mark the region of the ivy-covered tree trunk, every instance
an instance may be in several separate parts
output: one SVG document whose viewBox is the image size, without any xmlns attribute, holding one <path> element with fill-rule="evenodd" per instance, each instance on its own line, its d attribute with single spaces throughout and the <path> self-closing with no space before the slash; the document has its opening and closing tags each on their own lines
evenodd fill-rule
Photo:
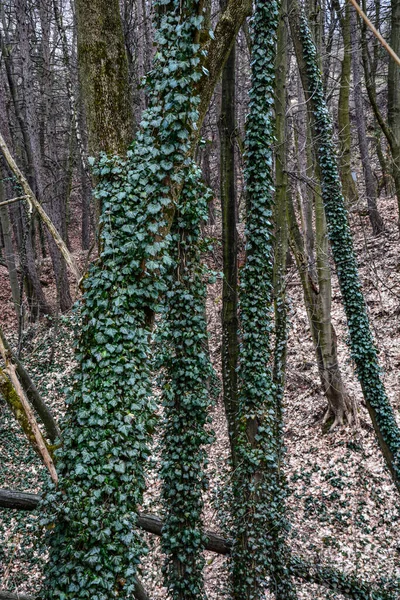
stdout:
<svg viewBox="0 0 400 600">
<path fill-rule="evenodd" d="M 222 73 L 221 102 L 221 110 L 219 120 L 220 150 L 220 190 L 222 217 L 223 280 L 222 303 L 222 362 L 223 396 L 231 447 L 232 465 L 236 466 L 237 416 L 238 409 L 237 388 L 237 365 L 239 348 L 238 337 L 238 265 L 237 214 L 235 175 L 235 141 L 236 137 L 235 108 L 235 62 L 235 45 L 233 45 Z"/>
<path fill-rule="evenodd" d="M 350 343 L 353 359 L 357 367 L 357 373 L 380 447 L 395 484 L 400 490 L 400 433 L 382 381 L 377 355 L 369 323 L 364 299 L 361 287 L 348 219 L 341 187 L 332 135 L 332 125 L 323 90 L 321 74 L 317 64 L 316 52 L 307 21 L 297 1 L 289 0 L 289 21 L 298 62 L 304 66 L 300 69 L 305 93 L 312 120 L 314 137 L 321 176 L 322 195 L 328 227 L 328 232 L 346 313 L 350 336 Z"/>
<path fill-rule="evenodd" d="M 166 274 L 172 263 L 168 250 L 171 241 L 170 230 L 196 139 L 199 102 L 196 92 L 207 95 L 211 91 L 200 86 L 203 55 L 198 41 L 202 25 L 202 4 L 176 1 L 162 7 L 158 14 L 157 32 L 158 52 L 148 81 L 150 104 L 143 116 L 140 128 L 126 158 L 101 156 L 96 168 L 98 179 L 96 194 L 102 201 L 99 260 L 92 265 L 83 285 L 77 356 L 79 367 L 67 399 L 68 409 L 63 429 L 64 443 L 58 458 L 59 485 L 57 490 L 49 489 L 45 503 L 49 552 L 43 596 L 50 599 L 77 600 L 97 596 L 98 600 L 109 600 L 111 596 L 129 599 L 135 591 L 138 566 L 143 549 L 140 533 L 136 529 L 138 507 L 143 499 L 145 463 L 149 454 L 149 439 L 155 424 L 155 406 L 152 396 L 151 338 L 154 316 L 160 309 L 160 300 L 167 290 Z M 213 48 L 213 69 L 222 68 L 240 23 L 235 21 Z M 237 16 L 244 17 L 244 8 L 236 2 Z"/>
<path fill-rule="evenodd" d="M 233 517 L 234 523 L 232 557 L 232 595 L 235 600 L 262 600 L 269 582 L 271 592 L 279 598 L 294 599 L 296 594 L 289 575 L 287 549 L 284 538 L 285 528 L 284 501 L 285 491 L 281 468 L 281 441 L 276 429 L 280 411 L 273 382 L 273 375 L 268 363 L 270 358 L 271 313 L 273 308 L 273 255 L 272 194 L 273 190 L 272 167 L 273 119 L 271 106 L 273 102 L 276 41 L 280 2 L 262 1 L 256 2 L 251 31 L 252 43 L 250 110 L 246 125 L 245 169 L 247 193 L 246 230 L 246 262 L 241 274 L 240 295 L 240 322 L 242 339 L 239 356 L 239 401 L 238 420 L 240 425 L 237 447 L 237 466 L 233 474 Z"/>
<path fill-rule="evenodd" d="M 202 494 L 206 487 L 205 468 L 207 458 L 205 447 L 211 438 L 205 427 L 209 420 L 209 405 L 208 376 L 212 371 L 207 350 L 208 337 L 204 306 L 206 292 L 205 275 L 200 260 L 201 223 L 207 220 L 209 195 L 200 183 L 199 169 L 193 165 L 187 171 L 185 187 L 180 199 L 176 221 L 173 230 L 173 240 L 176 247 L 173 252 L 175 263 L 167 295 L 165 322 L 160 339 L 163 349 L 161 363 L 165 370 L 165 379 L 163 387 L 164 419 L 163 448 L 161 474 L 163 482 L 162 498 L 166 515 L 162 532 L 162 546 L 167 558 L 164 570 L 165 584 L 174 600 L 205 600 L 203 574 L 204 558 L 202 554 L 205 544 L 202 519 L 203 503 Z"/>
</svg>

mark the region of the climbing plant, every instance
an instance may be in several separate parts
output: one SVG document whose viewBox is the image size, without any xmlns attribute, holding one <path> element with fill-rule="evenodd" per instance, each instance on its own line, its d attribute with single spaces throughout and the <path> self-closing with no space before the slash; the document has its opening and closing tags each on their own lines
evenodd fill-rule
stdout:
<svg viewBox="0 0 400 600">
<path fill-rule="evenodd" d="M 358 274 L 357 264 L 353 248 L 352 237 L 340 182 L 333 139 L 332 124 L 324 94 L 321 74 L 319 69 L 316 50 L 306 18 L 303 11 L 295 0 L 290 0 L 290 22 L 298 60 L 303 63 L 305 68 L 300 70 L 304 79 L 303 83 L 313 122 L 314 136 L 317 149 L 317 158 L 321 174 L 322 195 L 328 227 L 328 232 L 347 319 L 350 337 L 351 354 L 357 368 L 357 373 L 370 416 L 373 423 L 380 447 L 395 484 L 400 490 L 400 432 L 383 384 L 375 346 L 370 327 L 364 298 Z"/>
<path fill-rule="evenodd" d="M 273 305 L 273 227 L 272 222 L 273 188 L 272 146 L 274 141 L 273 124 L 274 67 L 280 2 L 260 0 L 256 2 L 251 30 L 252 44 L 250 106 L 246 126 L 245 169 L 247 200 L 246 225 L 246 262 L 241 274 L 240 303 L 241 343 L 239 357 L 239 408 L 238 465 L 234 473 L 233 491 L 234 497 L 234 543 L 232 553 L 232 569 L 233 595 L 235 599 L 262 600 L 268 583 L 278 599 L 296 598 L 287 567 L 287 551 L 284 539 L 286 524 L 284 512 L 285 488 L 280 468 L 281 445 L 279 431 L 276 424 L 280 417 L 279 399 L 270 368 L 270 338 L 273 327 L 271 313 Z"/>
<path fill-rule="evenodd" d="M 45 572 L 44 597 L 61 600 L 91 598 L 98 600 L 133 597 L 138 563 L 145 549 L 135 526 L 144 487 L 144 472 L 150 436 L 155 424 L 155 405 L 152 397 L 150 359 L 153 318 L 160 308 L 160 299 L 167 289 L 167 274 L 173 261 L 169 255 L 171 213 L 175 210 L 174 194 L 183 185 L 190 148 L 190 137 L 196 121 L 198 100 L 192 89 L 201 76 L 199 44 L 194 43 L 202 21 L 197 2 L 166 2 L 161 1 L 157 6 L 157 52 L 148 81 L 150 105 L 143 118 L 140 130 L 125 159 L 102 156 L 95 168 L 98 184 L 95 194 L 102 204 L 100 256 L 84 280 L 76 354 L 78 365 L 74 383 L 67 396 L 68 410 L 64 425 L 64 446 L 58 453 L 59 484 L 57 489 L 49 487 L 44 505 L 49 557 Z"/>
<path fill-rule="evenodd" d="M 211 439 L 206 427 L 209 420 L 209 399 L 208 382 L 212 372 L 208 356 L 205 314 L 206 274 L 200 262 L 201 254 L 201 235 L 200 224 L 208 218 L 207 195 L 199 182 L 199 171 L 193 166 L 188 171 L 184 189 L 177 208 L 177 214 L 173 231 L 174 265 L 167 294 L 166 317 L 160 337 L 164 351 L 160 359 L 165 370 L 165 379 L 163 387 L 164 415 L 163 451 L 161 472 L 163 483 L 162 495 L 165 512 L 165 523 L 163 528 L 162 545 L 167 557 L 164 573 L 166 585 L 170 590 L 174 599 L 199 600 L 205 597 L 202 570 L 204 559 L 202 555 L 205 539 L 202 529 L 202 494 L 206 485 L 205 471 L 206 455 L 205 446 Z"/>
</svg>

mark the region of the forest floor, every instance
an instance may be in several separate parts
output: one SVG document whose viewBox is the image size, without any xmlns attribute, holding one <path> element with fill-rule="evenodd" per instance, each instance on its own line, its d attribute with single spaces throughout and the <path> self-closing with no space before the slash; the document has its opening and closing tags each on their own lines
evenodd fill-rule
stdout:
<svg viewBox="0 0 400 600">
<path fill-rule="evenodd" d="M 341 370 L 347 390 L 359 403 L 360 425 L 358 429 L 346 427 L 327 432 L 320 424 L 327 405 L 321 389 L 298 276 L 293 265 L 287 279 L 290 314 L 285 415 L 286 472 L 289 486 L 288 514 L 291 525 L 290 544 L 293 552 L 316 562 L 334 566 L 372 582 L 384 578 L 400 578 L 400 506 L 393 484 L 384 467 L 346 343 L 347 331 L 337 280 L 333 275 L 332 321 L 337 332 Z M 397 417 L 400 410 L 400 320 L 400 246 L 395 201 L 381 198 L 380 207 L 387 229 L 380 237 L 372 238 L 367 218 L 352 211 L 351 220 L 364 291 L 381 363 L 385 385 Z M 52 323 L 43 321 L 25 332 L 23 359 L 42 394 L 58 415 L 63 412 L 63 390 L 68 384 L 74 368 L 71 323 L 68 315 Z M 40 583 L 40 564 L 44 557 L 36 543 L 38 515 L 3 510 L 0 519 L 0 588 L 34 594 Z M 5 405 L 0 399 L 0 487 L 39 492 L 46 475 L 42 466 L 26 442 Z M 223 405 L 219 397 L 211 411 L 216 440 L 209 449 L 210 488 L 206 495 L 205 522 L 208 529 L 218 531 L 224 510 L 223 488 L 229 483 L 228 444 Z M 220 373 L 221 327 L 221 279 L 209 287 L 207 306 L 211 356 L 216 370 Z M 148 535 L 150 551 L 144 561 L 143 580 L 152 600 L 167 598 L 161 575 L 162 557 L 157 540 Z M 205 574 L 208 598 L 214 600 L 226 598 L 226 559 L 207 552 Z M 15 321 L 5 269 L 0 266 L 0 323 L 15 341 Z M 342 599 L 341 595 L 317 586 L 299 582 L 298 600 Z M 159 483 L 156 470 L 149 471 L 148 486 L 142 510 L 159 512 Z M 221 250 L 217 245 L 208 262 L 217 271 L 222 271 Z M 48 280 L 49 299 L 54 292 L 49 266 L 44 261 L 42 277 Z M 217 230 L 211 230 L 207 234 L 217 237 Z M 154 458 L 159 453 L 155 445 Z"/>
</svg>

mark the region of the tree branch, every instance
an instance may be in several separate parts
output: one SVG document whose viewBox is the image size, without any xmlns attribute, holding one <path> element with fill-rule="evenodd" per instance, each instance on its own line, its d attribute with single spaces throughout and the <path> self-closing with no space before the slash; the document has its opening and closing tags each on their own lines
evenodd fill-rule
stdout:
<svg viewBox="0 0 400 600">
<path fill-rule="evenodd" d="M 38 426 L 37 422 L 17 376 L 15 367 L 10 360 L 9 354 L 0 337 L 0 355 L 5 365 L 5 369 L 0 368 L 0 391 L 13 412 L 32 446 L 41 458 L 47 468 L 54 483 L 57 484 L 58 478 L 50 451 Z"/>
<path fill-rule="evenodd" d="M 23 365 L 12 351 L 0 326 L 0 339 L 5 348 L 6 352 L 9 354 L 10 359 L 15 366 L 20 381 L 25 393 L 33 407 L 39 416 L 45 428 L 48 438 L 53 444 L 57 438 L 61 439 L 61 432 L 55 419 L 50 409 L 43 400 L 30 376 Z"/>
</svg>

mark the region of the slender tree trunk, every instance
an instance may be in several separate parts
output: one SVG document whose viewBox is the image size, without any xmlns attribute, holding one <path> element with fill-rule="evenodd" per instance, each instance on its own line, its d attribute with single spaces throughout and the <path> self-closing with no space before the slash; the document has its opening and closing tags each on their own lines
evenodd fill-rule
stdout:
<svg viewBox="0 0 400 600">
<path fill-rule="evenodd" d="M 288 243 L 288 230 L 286 214 L 286 200 L 288 192 L 287 157 L 288 124 L 286 116 L 286 87 L 288 68 L 289 41 L 287 27 L 284 18 L 287 12 L 287 1 L 283 0 L 281 4 L 281 16 L 278 27 L 275 72 L 275 132 L 276 140 L 275 159 L 275 196 L 274 215 L 275 233 L 273 283 L 274 295 L 275 335 L 273 378 L 276 388 L 277 420 L 276 435 L 280 445 L 283 449 L 283 414 L 282 405 L 284 392 L 286 372 L 287 338 L 287 322 L 286 283 L 285 279 L 287 263 Z M 279 451 L 279 460 L 282 460 L 282 451 Z"/>
<path fill-rule="evenodd" d="M 350 26 L 350 5 L 346 0 L 343 14 L 338 0 L 336 0 L 335 5 L 341 25 L 344 49 L 344 54 L 341 67 L 340 87 L 338 105 L 338 121 L 339 135 L 340 157 L 340 171 L 344 196 L 349 205 L 357 202 L 358 198 L 357 190 L 352 176 L 351 167 L 351 135 L 350 112 L 351 61 L 351 53 L 352 49 L 351 45 Z"/>
<path fill-rule="evenodd" d="M 383 231 L 384 227 L 383 222 L 377 207 L 377 185 L 373 174 L 369 157 L 365 118 L 363 102 L 363 94 L 360 70 L 360 58 L 356 14 L 355 9 L 351 6 L 351 50 L 353 74 L 353 95 L 355 110 L 357 129 L 359 146 L 364 176 L 368 210 L 369 217 L 374 235 L 377 235 Z"/>
<path fill-rule="evenodd" d="M 362 55 L 366 87 L 370 103 L 377 121 L 389 145 L 392 161 L 392 173 L 398 206 L 398 224 L 400 228 L 400 128 L 398 116 L 400 112 L 399 74 L 400 69 L 398 65 L 389 57 L 388 91 L 388 117 L 387 122 L 382 114 L 378 105 L 376 91 L 375 73 L 376 61 L 371 64 L 366 37 L 367 27 L 363 21 L 362 28 Z M 391 41 L 397 54 L 400 50 L 399 46 L 400 30 L 400 4 L 399 0 L 392 1 L 391 24 Z M 366 11 L 366 1 L 362 0 L 362 6 L 365 13 Z"/>
<path fill-rule="evenodd" d="M 227 418 L 233 466 L 236 466 L 237 420 L 238 405 L 237 390 L 238 330 L 238 261 L 236 188 L 235 183 L 235 93 L 236 79 L 235 75 L 236 65 L 236 51 L 234 43 L 222 73 L 221 106 L 219 121 L 220 145 L 220 190 L 222 219 L 223 274 L 222 333 L 222 368 L 224 405 Z M 220 7 L 225 8 L 225 0 Z"/>
<path fill-rule="evenodd" d="M 396 192 L 398 199 L 400 212 L 400 68 L 390 56 L 389 60 L 388 77 L 388 124 L 396 142 L 392 155 L 393 163 L 393 177 L 395 182 Z M 391 26 L 390 45 L 396 54 L 400 55 L 400 0 L 391 0 Z M 399 218 L 399 227 L 400 225 L 400 216 Z"/>
<path fill-rule="evenodd" d="M 8 272 L 13 301 L 18 323 L 21 317 L 20 302 L 20 288 L 18 280 L 12 236 L 12 228 L 7 205 L 0 207 L 0 221 L 4 244 L 4 257 Z M 0 203 L 5 201 L 5 192 L 4 183 L 2 179 L 2 173 L 0 170 Z"/>
<path fill-rule="evenodd" d="M 384 457 L 395 484 L 400 490 L 400 432 L 381 378 L 377 354 L 370 327 L 353 248 L 352 238 L 340 183 L 332 135 L 332 125 L 324 95 L 321 74 L 318 68 L 315 49 L 305 16 L 296 0 L 290 0 L 289 20 L 297 58 L 313 126 L 313 131 L 321 177 L 323 199 L 333 256 L 336 267 L 349 329 L 352 355 L 356 365 L 366 404 Z"/>
</svg>

